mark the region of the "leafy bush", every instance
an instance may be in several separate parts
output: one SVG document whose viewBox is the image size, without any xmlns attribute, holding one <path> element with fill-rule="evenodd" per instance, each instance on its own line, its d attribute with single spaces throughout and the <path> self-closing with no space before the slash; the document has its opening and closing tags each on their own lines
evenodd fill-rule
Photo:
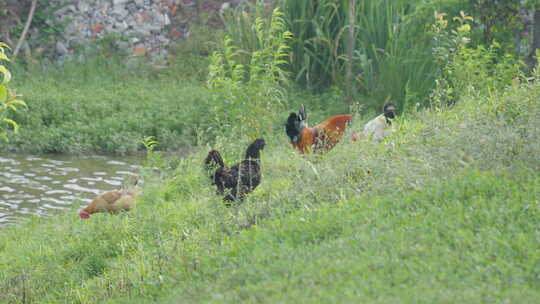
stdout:
<svg viewBox="0 0 540 304">
<path fill-rule="evenodd" d="M 9 70 L 2 64 L 0 64 L 0 75 L 1 73 L 0 82 L 0 138 L 8 142 L 8 138 L 5 132 L 6 126 L 7 124 L 14 128 L 15 132 L 18 130 L 18 124 L 13 120 L 7 117 L 7 112 L 11 110 L 16 111 L 18 105 L 26 107 L 26 104 L 21 100 L 16 98 L 18 97 L 13 90 L 9 89 L 7 86 L 11 79 L 11 74 Z M 5 52 L 5 49 L 9 49 L 9 46 L 7 44 L 0 42 L 0 61 L 10 61 Z"/>
<path fill-rule="evenodd" d="M 216 52 L 212 55 L 207 84 L 214 94 L 211 112 L 215 118 L 218 134 L 226 134 L 232 137 L 240 135 L 246 135 L 252 138 L 265 135 L 272 131 L 285 100 L 285 91 L 283 87 L 287 81 L 286 73 L 283 68 L 287 64 L 286 60 L 289 48 L 287 44 L 291 37 L 291 33 L 286 30 L 282 14 L 279 9 L 274 9 L 268 28 L 261 17 L 257 17 L 253 29 L 260 48 L 247 54 L 250 62 L 246 65 L 239 62 L 239 58 L 245 55 L 235 46 L 231 38 L 225 36 L 223 52 Z"/>
<path fill-rule="evenodd" d="M 501 56 L 499 44 L 495 43 L 488 47 L 481 45 L 471 46 L 470 42 L 471 22 L 473 18 L 462 12 L 458 16 L 451 19 L 458 24 L 452 29 L 445 18 L 445 14 L 435 14 L 436 21 L 433 26 L 434 34 L 434 43 L 433 52 L 441 71 L 440 76 L 436 81 L 436 88 L 432 94 L 432 102 L 438 105 L 450 105 L 466 96 L 474 94 L 483 96 L 500 92 L 517 80 L 523 77 L 521 70 L 524 65 L 521 61 L 509 54 Z"/>
</svg>

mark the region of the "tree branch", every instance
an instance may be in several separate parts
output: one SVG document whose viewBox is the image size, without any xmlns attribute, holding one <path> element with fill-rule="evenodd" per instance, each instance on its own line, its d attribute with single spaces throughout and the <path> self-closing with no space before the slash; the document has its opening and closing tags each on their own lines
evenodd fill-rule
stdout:
<svg viewBox="0 0 540 304">
<path fill-rule="evenodd" d="M 353 101 L 353 73 L 352 69 L 353 65 L 353 56 L 355 40 L 355 32 L 354 34 L 355 27 L 355 23 L 357 15 L 356 12 L 356 0 L 351 0 L 349 3 L 349 27 L 347 51 L 347 55 L 348 59 L 346 80 L 347 82 L 347 102 L 350 107 Z"/>
<path fill-rule="evenodd" d="M 12 61 L 15 62 L 17 56 L 24 41 L 31 24 L 37 4 L 37 0 L 33 0 L 31 4 L 31 6 L 27 20 L 24 28 L 20 38 L 19 39 L 16 46 L 12 57 Z"/>
</svg>

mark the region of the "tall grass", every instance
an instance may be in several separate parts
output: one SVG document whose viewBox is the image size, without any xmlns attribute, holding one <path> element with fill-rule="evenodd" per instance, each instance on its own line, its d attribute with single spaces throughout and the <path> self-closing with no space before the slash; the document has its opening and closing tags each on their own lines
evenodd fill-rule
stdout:
<svg viewBox="0 0 540 304">
<path fill-rule="evenodd" d="M 336 1 L 284 1 L 283 5 L 289 27 L 294 36 L 291 62 L 293 72 L 297 81 L 309 87 L 326 86 L 336 82 L 339 73 L 344 62 L 340 59 L 344 53 L 345 27 L 347 23 L 347 14 L 343 7 Z"/>
<path fill-rule="evenodd" d="M 434 83 L 436 68 L 431 55 L 430 35 L 424 31 L 426 27 L 432 20 L 415 20 L 415 5 L 420 1 L 383 1 L 361 0 L 357 4 L 355 20 L 355 52 L 353 62 L 356 85 L 356 94 L 363 105 L 380 107 L 381 102 L 387 99 L 395 100 L 400 106 L 407 107 L 406 103 L 414 99 L 415 102 L 426 102 L 428 94 Z M 282 3 L 291 31 L 294 35 L 292 60 L 292 69 L 297 81 L 308 87 L 322 87 L 344 83 L 345 69 L 349 59 L 345 54 L 348 41 L 347 29 L 351 21 L 347 18 L 350 1 L 310 1 L 306 0 L 296 1 L 283 0 Z"/>
<path fill-rule="evenodd" d="M 426 104 L 427 96 L 432 88 L 436 77 L 436 67 L 432 58 L 430 38 L 424 27 L 432 20 L 414 20 L 414 8 L 410 1 L 385 1 L 377 3 L 373 1 L 364 1 L 359 13 L 359 32 L 357 37 L 359 46 L 358 57 L 368 60 L 361 63 L 359 81 L 361 94 L 369 96 L 373 96 L 375 104 L 380 105 L 382 100 L 389 98 L 398 102 L 402 108 L 407 108 L 411 101 Z"/>
<path fill-rule="evenodd" d="M 156 70 L 143 64 L 130 66 L 119 60 L 97 58 L 83 62 L 68 62 L 63 67 L 47 66 L 43 69 L 20 70 L 17 81 L 18 91 L 28 102 L 29 111 L 18 111 L 12 115 L 20 123 L 21 129 L 18 135 L 12 137 L 11 145 L 1 147 L 9 150 L 39 153 L 79 153 L 100 152 L 122 154 L 135 152 L 143 148 L 140 140 L 145 136 L 155 136 L 159 141 L 163 149 L 174 150 L 197 143 L 198 131 L 210 120 L 206 114 L 210 97 L 209 92 L 196 80 Z"/>
<path fill-rule="evenodd" d="M 325 0 L 321 1 L 299 0 L 283 0 L 276 3 L 283 8 L 289 29 L 292 33 L 290 67 L 293 77 L 298 84 L 306 88 L 321 91 L 328 87 L 337 86 L 345 90 L 347 65 L 351 64 L 354 77 L 353 90 L 355 100 L 365 107 L 378 110 L 384 101 L 390 99 L 396 102 L 401 108 L 408 108 L 411 103 L 427 104 L 428 95 L 434 84 L 438 69 L 432 55 L 431 35 L 428 30 L 433 20 L 432 15 L 426 15 L 426 5 L 421 6 L 422 11 L 418 14 L 415 7 L 423 1 L 357 0 L 355 20 L 350 20 L 349 14 L 350 0 Z M 227 30 L 234 40 L 240 42 L 240 49 L 251 50 L 256 47 L 256 39 L 248 30 L 250 17 L 265 11 L 263 5 L 259 2 L 255 5 L 244 7 L 226 19 Z M 350 24 L 354 24 L 354 41 L 350 41 L 348 33 Z M 347 46 L 352 43 L 355 47 L 353 57 L 347 55 Z"/>
</svg>

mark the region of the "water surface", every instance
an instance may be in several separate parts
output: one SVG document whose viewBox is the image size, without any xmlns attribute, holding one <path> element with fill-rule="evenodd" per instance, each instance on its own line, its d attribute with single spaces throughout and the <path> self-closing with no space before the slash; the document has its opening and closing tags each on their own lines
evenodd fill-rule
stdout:
<svg viewBox="0 0 540 304">
<path fill-rule="evenodd" d="M 58 156 L 0 155 L 0 228 L 10 223 L 23 221 L 31 215 L 50 216 L 61 210 L 67 210 L 85 205 L 99 193 L 120 187 L 127 176 L 138 173 L 143 158 L 136 157 L 87 156 Z"/>
</svg>

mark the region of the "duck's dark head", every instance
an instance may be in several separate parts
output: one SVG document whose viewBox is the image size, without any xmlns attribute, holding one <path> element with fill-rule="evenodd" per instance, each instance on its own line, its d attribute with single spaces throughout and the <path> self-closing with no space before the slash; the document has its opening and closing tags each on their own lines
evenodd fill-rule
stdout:
<svg viewBox="0 0 540 304">
<path fill-rule="evenodd" d="M 286 133 L 293 143 L 297 143 L 300 141 L 302 132 L 306 125 L 306 119 L 307 119 L 305 111 L 304 105 L 301 105 L 298 114 L 294 113 L 294 112 L 289 115 L 286 125 L 285 124 L 286 129 Z"/>
<path fill-rule="evenodd" d="M 387 120 L 396 118 L 395 117 L 396 107 L 393 103 L 385 103 L 383 110 L 384 115 L 387 119 Z"/>
</svg>

